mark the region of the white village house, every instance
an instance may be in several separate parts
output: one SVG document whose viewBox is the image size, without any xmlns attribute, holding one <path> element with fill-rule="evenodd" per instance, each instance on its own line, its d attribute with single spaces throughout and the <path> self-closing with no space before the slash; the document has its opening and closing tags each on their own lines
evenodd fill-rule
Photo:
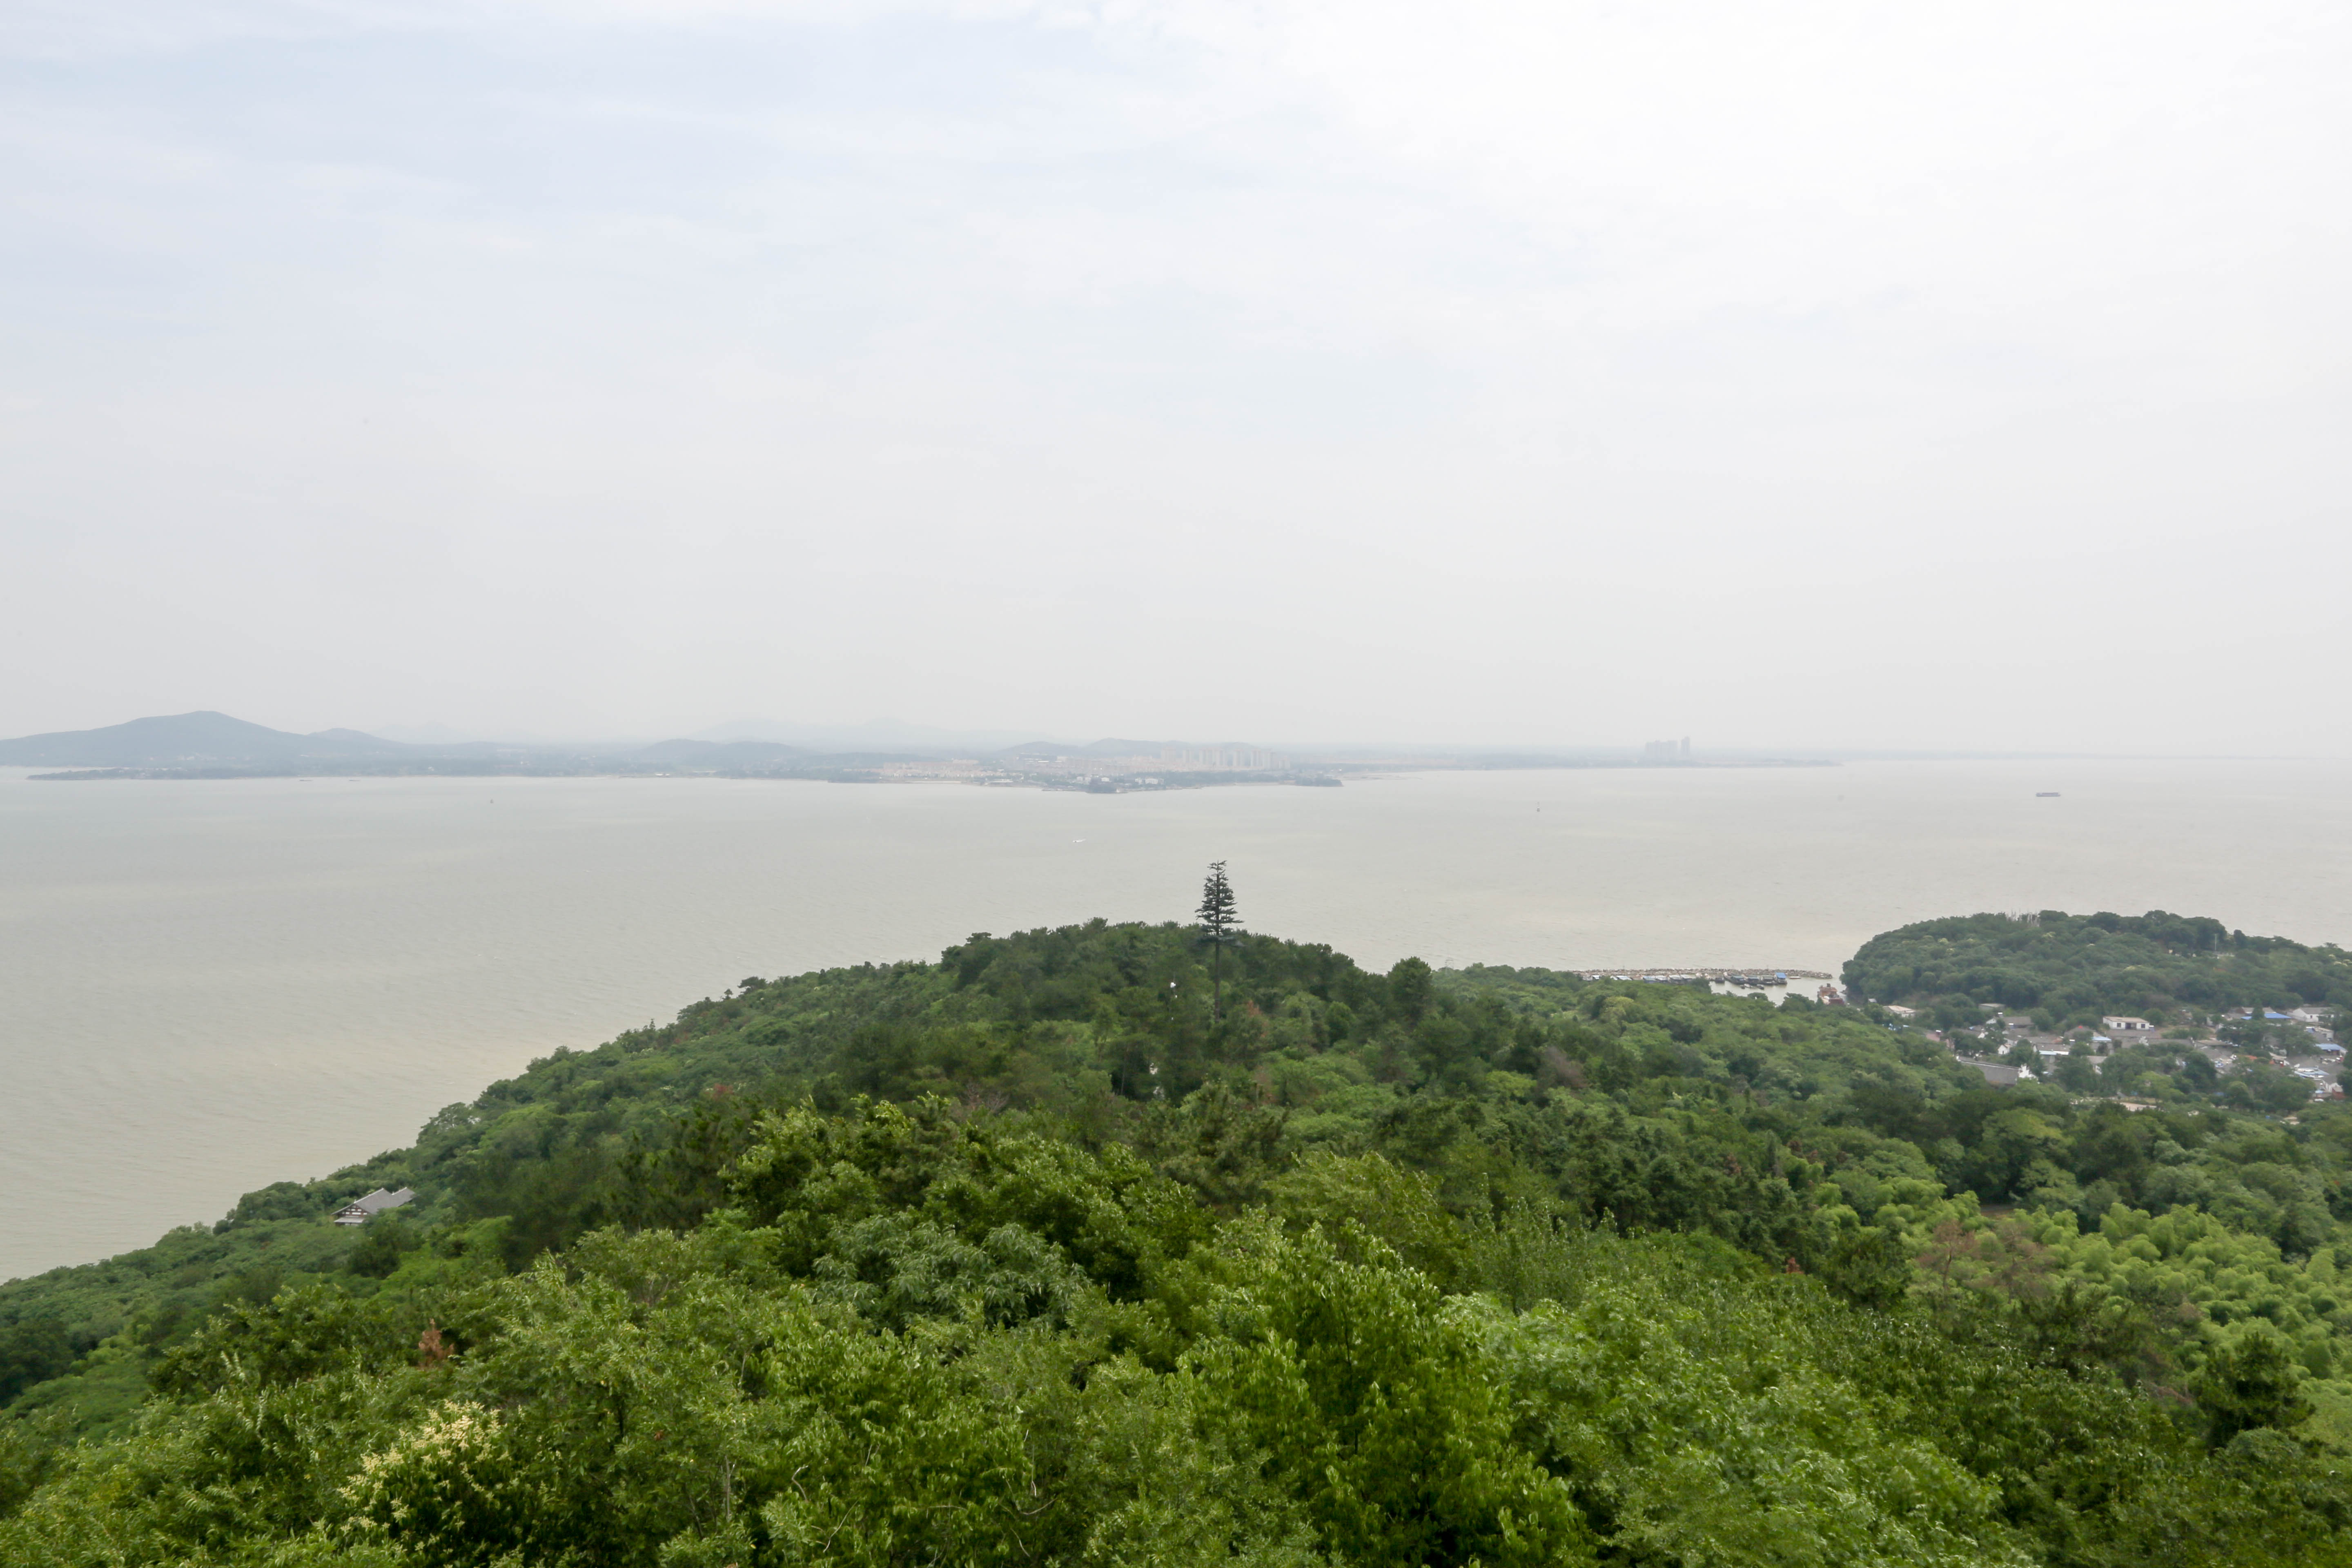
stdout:
<svg viewBox="0 0 2352 1568">
<path fill-rule="evenodd" d="M 377 1213 L 406 1205 L 416 1195 L 412 1189 L 404 1187 L 394 1192 L 380 1188 L 364 1195 L 336 1212 L 332 1218 L 336 1225 L 355 1226 L 364 1224 Z"/>
<path fill-rule="evenodd" d="M 2153 1032 L 2157 1026 L 2147 1019 L 2127 1016 L 2107 1016 L 2101 1019 L 2102 1028 L 2109 1035 L 2147 1031 Z"/>
</svg>

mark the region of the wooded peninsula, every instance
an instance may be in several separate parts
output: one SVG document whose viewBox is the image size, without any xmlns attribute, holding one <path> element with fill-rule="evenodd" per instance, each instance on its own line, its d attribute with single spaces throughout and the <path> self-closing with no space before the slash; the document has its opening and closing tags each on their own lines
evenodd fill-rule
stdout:
<svg viewBox="0 0 2352 1568">
<path fill-rule="evenodd" d="M 1952 1049 L 1989 1010 L 2043 1011 L 2049 1026 L 2123 1012 L 2189 1031 L 2227 1015 L 2352 1007 L 2348 955 L 2174 916 L 1968 916 L 1875 937 L 1846 968 L 1846 1006 L 1507 967 L 1363 969 L 1328 947 L 1248 933 L 1213 884 L 1202 924 L 1087 925 L 971 939 L 927 962 L 755 978 L 591 1050 L 560 1052 L 432 1118 L 413 1144 L 310 1183 L 281 1182 L 144 1250 L 0 1287 L 0 1562 L 69 1564 L 2257 1564 L 2352 1563 L 2352 1112 L 2336 1100 L 2271 1101 L 2158 1044 L 2084 1085 L 1990 1082 Z"/>
</svg>

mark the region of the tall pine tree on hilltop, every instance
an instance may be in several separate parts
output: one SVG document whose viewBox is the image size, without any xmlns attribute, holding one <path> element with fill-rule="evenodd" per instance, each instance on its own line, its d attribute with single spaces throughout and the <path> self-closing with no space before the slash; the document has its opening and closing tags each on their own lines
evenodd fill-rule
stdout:
<svg viewBox="0 0 2352 1568">
<path fill-rule="evenodd" d="M 1226 861 L 1212 862 L 1196 917 L 1213 948 L 1213 1022 L 1221 1021 L 1222 975 L 1222 951 L 1240 927 L 1235 898 L 1226 874 Z"/>
</svg>

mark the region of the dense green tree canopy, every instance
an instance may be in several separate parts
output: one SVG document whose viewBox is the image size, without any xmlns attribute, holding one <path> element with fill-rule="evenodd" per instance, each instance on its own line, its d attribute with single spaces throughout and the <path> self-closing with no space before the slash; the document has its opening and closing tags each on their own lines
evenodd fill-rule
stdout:
<svg viewBox="0 0 2352 1568">
<path fill-rule="evenodd" d="M 2216 921 L 2154 911 L 2134 918 L 2103 912 L 2085 916 L 2045 910 L 2028 917 L 1984 914 L 1924 921 L 1872 938 L 1845 966 L 1845 983 L 1853 995 L 1886 1002 L 1930 1003 L 1942 998 L 2042 1011 L 2063 1021 L 2091 1022 L 2102 1015 L 2131 1015 L 2161 1021 L 2187 1008 L 2206 1015 L 2241 1006 L 2283 1009 L 2301 1005 L 2352 1005 L 2352 954 L 2334 946 L 2310 947 L 2280 938 L 2250 937 Z"/>
<path fill-rule="evenodd" d="M 1368 973 L 1329 949 L 1239 933 L 1224 951 L 1225 1016 L 1212 1018 L 1212 957 L 1191 927 L 1091 925 L 962 942 L 940 960 L 758 981 L 591 1051 L 561 1053 L 431 1120 L 415 1144 L 311 1184 L 279 1184 L 146 1251 L 0 1287 L 0 1562 L 138 1563 L 2235 1563 L 2352 1561 L 2352 1293 L 2346 1112 L 2311 1106 L 2292 1122 L 2241 1109 L 2153 1048 L 2123 1074 L 2153 1110 L 2043 1086 L 1995 1089 L 1923 1035 L 1864 1011 L 1489 967 Z M 359 1191 L 407 1183 L 417 1204 L 353 1232 L 326 1217 Z"/>
</svg>

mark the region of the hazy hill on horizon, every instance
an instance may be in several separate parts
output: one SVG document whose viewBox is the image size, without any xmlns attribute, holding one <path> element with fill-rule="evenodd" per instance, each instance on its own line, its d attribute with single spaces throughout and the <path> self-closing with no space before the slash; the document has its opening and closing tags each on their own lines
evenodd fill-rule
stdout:
<svg viewBox="0 0 2352 1568">
<path fill-rule="evenodd" d="M 744 721 L 650 742 L 629 736 L 557 741 L 520 735 L 499 739 L 399 740 L 341 726 L 307 733 L 280 731 L 214 710 L 143 717 L 115 725 L 0 739 L 0 765 L 157 771 L 175 776 L 193 772 L 268 773 L 331 763 L 372 771 L 448 771 L 436 764 L 459 761 L 461 773 L 683 769 L 689 772 L 870 766 L 891 760 L 996 759 L 1011 767 L 1055 758 L 1119 760 L 1158 757 L 1170 750 L 1265 752 L 1328 763 L 1350 757 L 1424 766 L 1577 766 L 1616 763 L 1635 756 L 1633 747 L 1433 747 L 1370 742 L 1353 745 L 1105 737 L 1084 742 L 1039 738 L 1036 731 L 951 731 L 885 719 L 855 727 Z"/>
<path fill-rule="evenodd" d="M 329 763 L 400 766 L 467 758 L 475 767 L 495 755 L 525 752 L 544 761 L 593 759 L 619 765 L 681 766 L 692 770 L 754 768 L 839 756 L 826 748 L 761 739 L 669 738 L 649 743 L 632 739 L 557 744 L 522 741 L 467 741 L 435 744 L 394 741 L 344 727 L 303 733 L 282 731 L 214 710 L 143 717 L 119 724 L 80 731 L 54 731 L 0 740 L 0 765 L 169 770 L 232 768 L 266 771 Z M 1102 742 L 1085 749 L 1039 742 L 1013 754 L 1105 754 L 1105 747 L 1124 752 L 1140 742 Z M 939 755 L 940 747 L 915 747 L 909 729 L 898 747 L 860 752 L 856 760 L 871 761 L 877 755 Z M 963 747 L 970 754 L 987 754 L 978 748 Z"/>
<path fill-rule="evenodd" d="M 281 731 L 214 710 L 201 710 L 184 714 L 146 717 L 92 730 L 47 732 L 0 741 L 0 765 L 102 768 L 168 768 L 184 765 L 264 766 L 370 759 L 389 762 L 480 756 L 518 751 L 646 763 L 681 763 L 692 766 L 745 766 L 811 755 L 808 748 L 767 742 L 717 742 L 682 738 L 646 743 L 633 740 L 551 745 L 544 742 L 476 741 L 433 744 L 393 741 L 346 727 L 306 733 Z"/>
<path fill-rule="evenodd" d="M 648 743 L 633 740 L 553 744 L 520 741 L 471 741 L 434 744 L 397 741 L 343 727 L 306 733 L 280 731 L 212 710 L 151 717 L 89 730 L 46 732 L 0 741 L 0 765 L 119 768 L 288 765 L 310 762 L 473 757 L 516 751 L 703 768 L 752 766 L 855 751 L 864 755 L 1048 757 L 1126 757 L 1157 753 L 1167 742 L 1107 737 L 1082 745 L 1040 739 L 1007 746 L 999 733 L 934 731 L 887 721 L 865 727 L 758 726 L 794 731 L 800 742 L 740 732 L 755 726 L 729 726 Z"/>
<path fill-rule="evenodd" d="M 348 729 L 331 729 L 309 734 L 283 731 L 210 710 L 175 715 L 145 717 L 115 725 L 82 731 L 57 731 L 0 740 L 0 765 L 136 766 L 193 762 L 291 762 L 313 758 L 405 755 L 424 750 Z"/>
</svg>

